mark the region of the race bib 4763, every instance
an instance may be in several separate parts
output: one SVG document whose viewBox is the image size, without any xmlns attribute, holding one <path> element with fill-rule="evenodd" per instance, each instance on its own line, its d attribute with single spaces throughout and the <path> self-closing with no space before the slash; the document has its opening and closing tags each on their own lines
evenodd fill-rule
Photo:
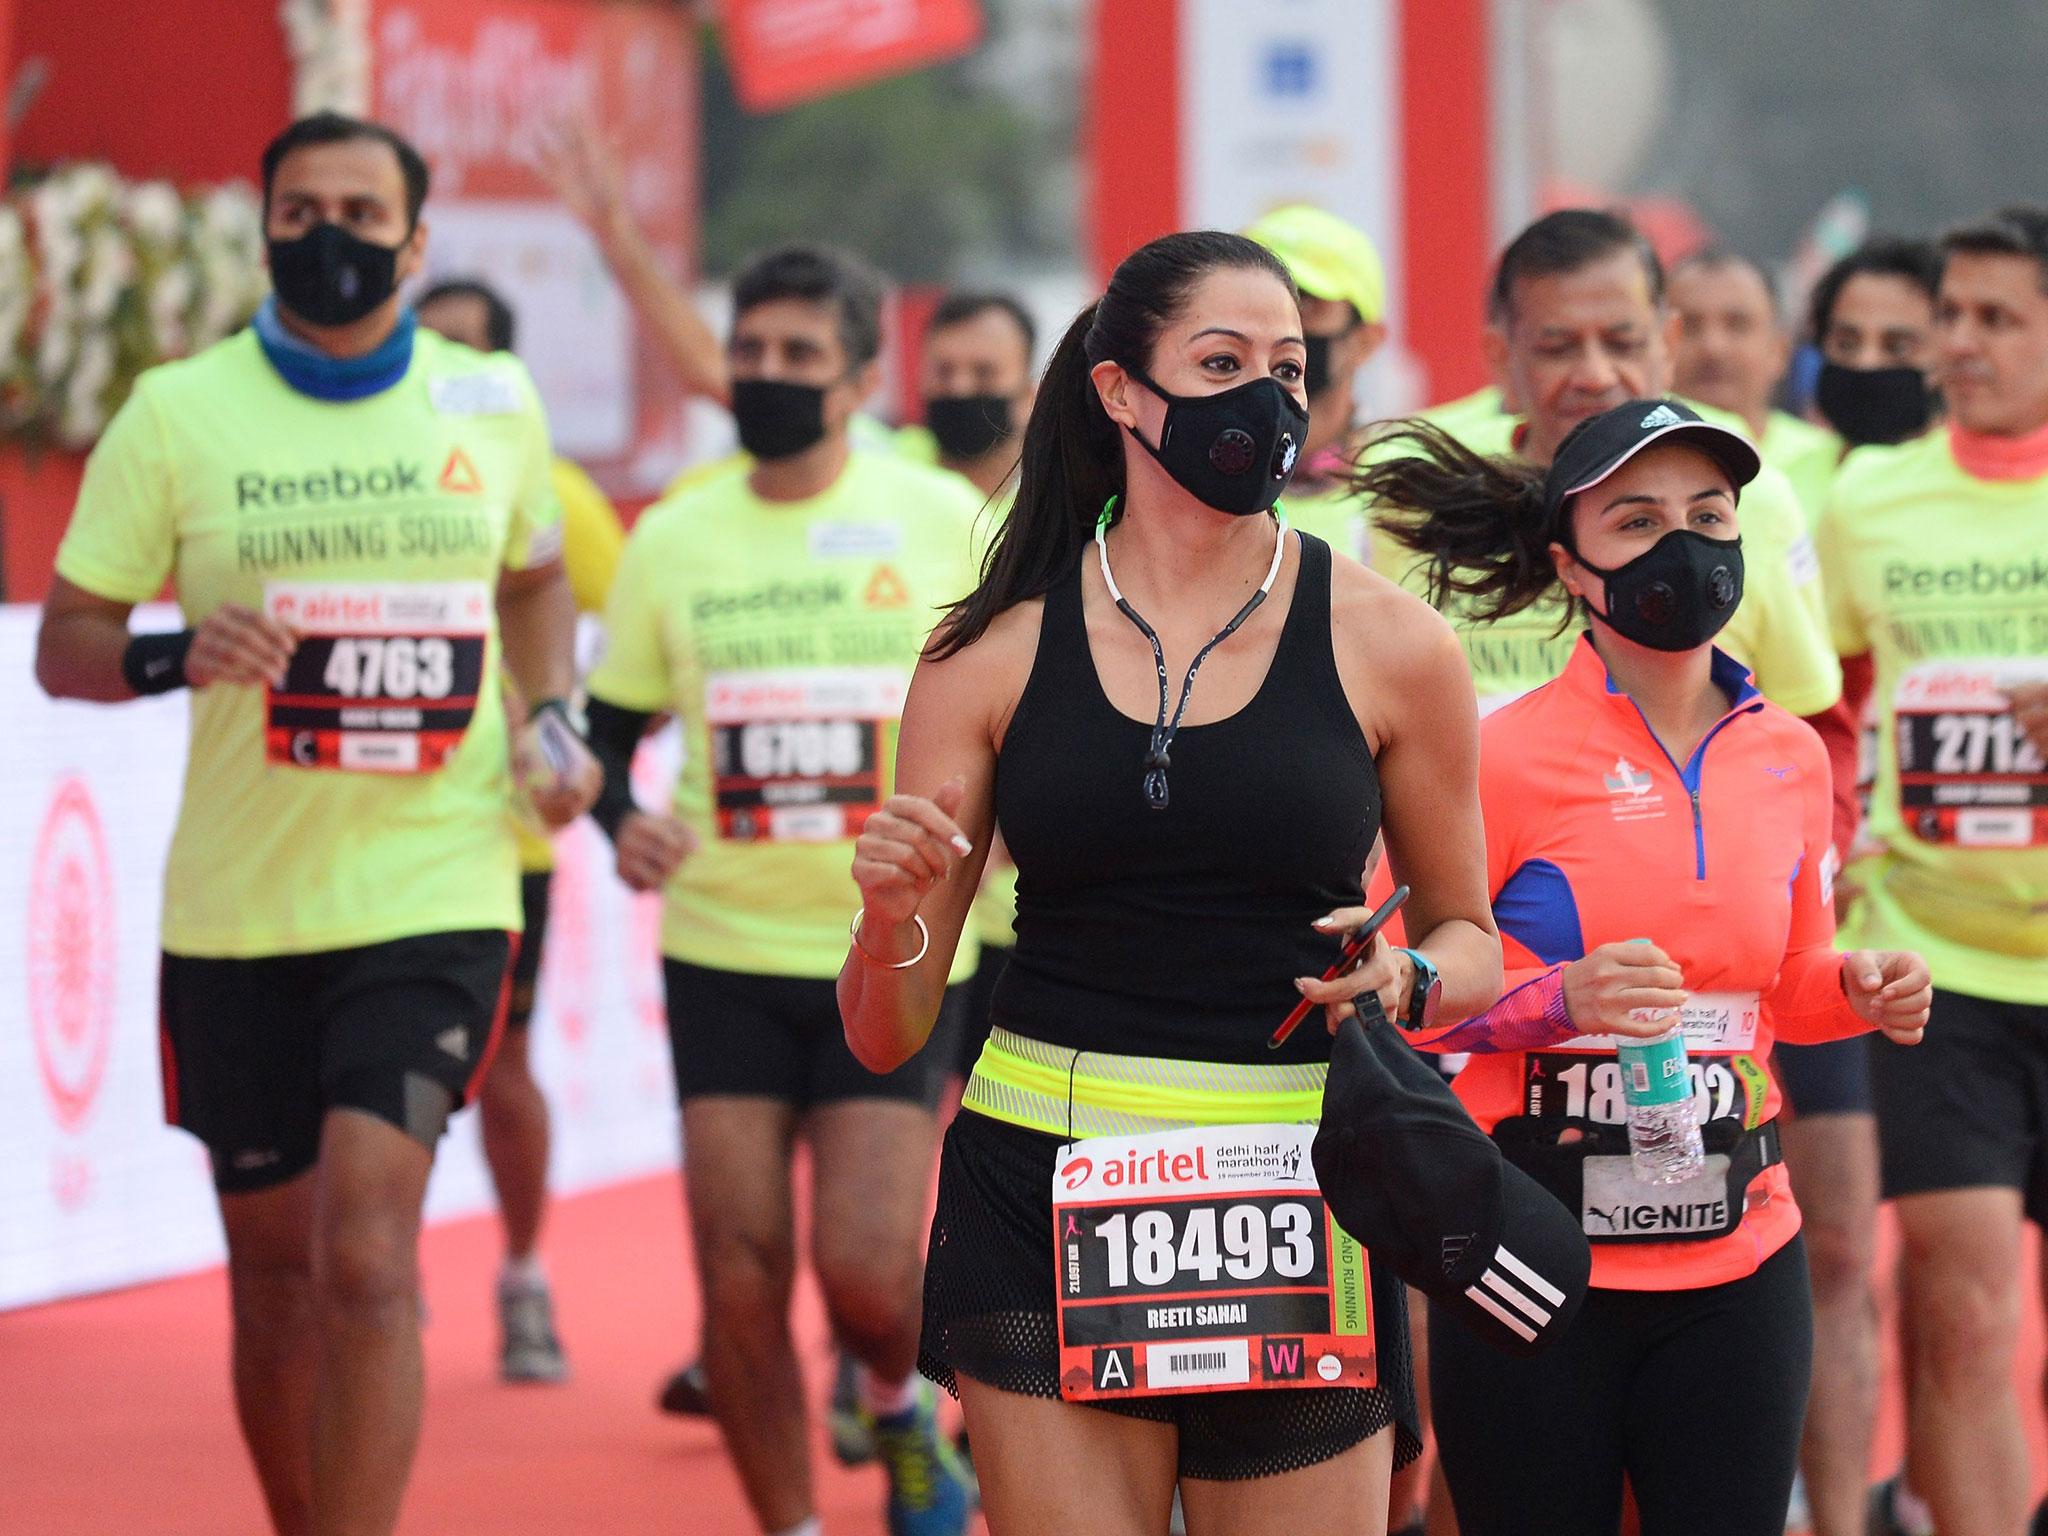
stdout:
<svg viewBox="0 0 2048 1536">
<path fill-rule="evenodd" d="M 460 742 L 472 719 L 482 682 L 492 608 L 491 590 L 481 582 L 443 583 L 271 583 L 265 590 L 265 612 L 299 636 L 283 685 L 268 688 L 266 702 L 266 756 L 270 762 L 306 768 L 414 774 L 439 769 Z"/>
<path fill-rule="evenodd" d="M 1141 1136 L 1093 1138 L 1060 1149 L 1052 1189 L 1062 1396 L 1079 1401 L 1236 1389 L 1374 1385 L 1378 1375 L 1365 1250 L 1337 1226 L 1320 1194 L 1309 1157 L 1313 1126 L 1255 1125 L 1188 1129 Z"/>
</svg>

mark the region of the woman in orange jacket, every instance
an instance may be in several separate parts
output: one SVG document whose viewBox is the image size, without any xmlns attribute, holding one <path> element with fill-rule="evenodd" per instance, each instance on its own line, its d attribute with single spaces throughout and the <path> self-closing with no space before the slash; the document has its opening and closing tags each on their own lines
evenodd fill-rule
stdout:
<svg viewBox="0 0 2048 1536">
<path fill-rule="evenodd" d="M 1487 1013 L 1411 1035 L 1420 1048 L 1473 1054 L 1455 1090 L 1507 1155 L 1578 1212 L 1594 1249 L 1593 1290 L 1564 1340 L 1534 1359 L 1509 1359 L 1438 1318 L 1430 1331 L 1435 1427 L 1463 1535 L 1613 1533 L 1627 1476 L 1649 1535 L 1779 1536 L 1792 1483 L 1811 1361 L 1811 1305 L 1796 1208 L 1776 1140 L 1779 1091 L 1767 1065 L 1773 1039 L 1813 1044 L 1875 1028 L 1904 1043 L 1919 1039 L 1931 996 L 1926 964 L 1914 953 L 1834 952 L 1829 764 L 1813 730 L 1759 695 L 1745 670 L 1710 643 L 1742 595 L 1737 496 L 1760 462 L 1749 442 L 1671 401 L 1634 401 L 1582 424 L 1546 472 L 1478 456 L 1425 425 L 1405 434 L 1417 453 L 1364 469 L 1361 489 L 1384 508 L 1378 530 L 1432 557 L 1438 584 L 1500 617 L 1564 589 L 1590 617 L 1566 674 L 1482 723 L 1482 786 L 1493 910 L 1505 947 L 1507 992 Z M 1665 1037 L 1676 1027 L 1685 1041 L 1704 1154 L 1680 1183 L 1650 1183 L 1632 1160 L 1618 1039 Z M 1511 1316 L 1517 1297 L 1492 1297 Z"/>
</svg>

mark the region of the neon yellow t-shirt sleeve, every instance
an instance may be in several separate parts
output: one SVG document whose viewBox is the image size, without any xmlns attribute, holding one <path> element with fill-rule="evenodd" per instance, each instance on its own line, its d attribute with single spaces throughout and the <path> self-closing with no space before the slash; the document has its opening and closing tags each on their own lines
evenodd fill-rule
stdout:
<svg viewBox="0 0 2048 1536">
<path fill-rule="evenodd" d="M 95 595 L 115 602 L 138 603 L 155 598 L 171 575 L 177 553 L 169 447 L 145 377 L 111 421 L 89 457 L 74 510 L 55 562 L 58 576 Z"/>
<path fill-rule="evenodd" d="M 529 378 L 521 377 L 528 404 L 522 420 L 523 439 L 518 484 L 513 495 L 503 563 L 507 569 L 520 570 L 547 565 L 562 557 L 563 513 L 554 475 L 554 456 L 551 449 L 544 409 Z"/>
<path fill-rule="evenodd" d="M 655 579 L 660 570 L 660 557 L 649 547 L 655 528 L 645 516 L 626 543 L 605 607 L 605 651 L 587 683 L 589 696 L 625 709 L 657 713 L 673 706 L 673 691 L 662 634 L 661 611 Z"/>
<path fill-rule="evenodd" d="M 1741 497 L 1740 512 L 1745 544 L 1745 589 L 1740 607 L 1728 627 L 1724 647 L 1753 668 L 1761 692 L 1792 714 L 1805 717 L 1830 709 L 1841 698 L 1841 670 L 1827 630 L 1818 566 L 1806 534 L 1804 513 L 1784 476 L 1767 469 Z"/>
<path fill-rule="evenodd" d="M 563 519 L 563 557 L 576 608 L 585 613 L 602 613 L 617 571 L 625 541 L 625 531 L 616 509 L 590 476 L 572 461 L 556 456 L 550 469 Z"/>
<path fill-rule="evenodd" d="M 1817 530 L 1820 562 L 1826 575 L 1826 597 L 1831 638 L 1839 654 L 1845 657 L 1861 656 L 1871 650 L 1870 638 L 1855 600 L 1852 581 L 1853 563 L 1847 547 L 1846 522 L 1836 501 L 1831 498 L 1821 515 Z"/>
</svg>

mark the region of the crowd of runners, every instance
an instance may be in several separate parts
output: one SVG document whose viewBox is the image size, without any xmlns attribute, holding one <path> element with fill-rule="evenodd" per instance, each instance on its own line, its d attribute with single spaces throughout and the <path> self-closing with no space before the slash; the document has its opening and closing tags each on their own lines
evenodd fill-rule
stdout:
<svg viewBox="0 0 2048 1536">
<path fill-rule="evenodd" d="M 590 815 L 631 889 L 664 893 L 661 946 L 702 1336 L 648 1369 L 661 1409 L 713 1419 L 763 1533 L 817 1536 L 805 1374 L 790 1322 L 799 1253 L 814 1270 L 835 1343 L 830 1444 L 876 1479 L 895 1536 L 1075 1531 L 1115 1536 L 1279 1530 L 1773 1536 L 1797 1516 L 1816 1536 L 2018 1536 L 2037 1516 L 2012 1369 L 2022 1318 L 2021 1224 L 2048 1215 L 2048 209 L 2015 205 L 1950 230 L 1880 237 L 1839 259 L 1792 314 L 1768 264 L 1720 247 L 1666 265 L 1620 214 L 1553 211 L 1507 243 L 1482 294 L 1490 387 L 1392 422 L 1365 419 L 1355 380 L 1387 338 L 1386 283 L 1371 238 L 1323 209 L 1280 207 L 1246 231 L 1171 233 L 1130 254 L 1079 316 L 1040 316 L 999 290 L 948 293 L 918 340 L 914 425 L 878 421 L 887 280 L 829 243 L 765 251 L 735 276 L 726 336 L 663 273 L 597 140 L 566 133 L 546 169 L 688 390 L 731 411 L 738 451 L 688 471 L 626 530 L 595 484 L 554 454 L 505 299 L 468 278 L 415 291 L 430 233 L 428 165 L 387 128 L 327 113 L 293 123 L 260 159 L 272 294 L 247 330 L 145 375 L 92 454 L 45 610 L 35 674 L 51 695 L 107 702 L 190 688 L 191 758 L 165 885 L 161 1004 L 167 1113 L 208 1147 L 228 1244 L 236 1408 L 277 1532 L 385 1536 L 397 1523 L 423 1414 L 417 1252 L 426 1179 L 449 1117 L 474 1100 L 504 1223 L 497 1305 L 507 1382 L 556 1383 L 573 1372 L 576 1317 L 557 1317 L 543 1256 L 550 1123 L 527 1053 L 548 913 L 549 833 Z M 1875 1233 L 1881 1200 L 1896 1211 L 1907 1457 L 1871 1486 L 1881 1347 Z M 1674 1183 L 1633 1153 L 1634 1067 L 1677 1053 L 1700 1151 Z M 635 797 L 634 750 L 671 720 L 684 746 L 673 792 Z M 189 628 L 131 633 L 129 611 L 170 586 Z M 602 655 L 575 675 L 578 612 L 602 618 Z"/>
</svg>

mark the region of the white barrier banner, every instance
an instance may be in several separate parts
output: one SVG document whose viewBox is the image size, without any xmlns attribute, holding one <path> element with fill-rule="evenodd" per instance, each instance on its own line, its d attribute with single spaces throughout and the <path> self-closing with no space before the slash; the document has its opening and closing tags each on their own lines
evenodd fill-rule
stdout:
<svg viewBox="0 0 2048 1536">
<path fill-rule="evenodd" d="M 0 605 L 0 696 L 8 701 L 10 748 L 0 759 L 0 1038 L 0 1310 L 158 1278 L 220 1262 L 223 1247 L 204 1152 L 193 1138 L 164 1126 L 156 1010 L 161 874 L 182 784 L 188 707 L 183 693 L 112 706 L 49 702 L 31 679 L 36 610 Z M 586 819 L 562 834 L 532 1047 L 536 1074 L 554 1109 L 553 1187 L 569 1192 L 675 1166 L 678 1146 L 658 961 L 659 899 L 635 897 L 615 880 L 609 845 Z M 430 1221 L 474 1212 L 491 1204 L 474 1110 L 461 1114 L 442 1144 L 427 1201 Z M 643 803 L 655 802 L 672 779 L 678 752 L 674 730 L 644 748 L 634 773 Z M 140 629 L 178 627 L 175 609 L 141 609 Z"/>
</svg>

